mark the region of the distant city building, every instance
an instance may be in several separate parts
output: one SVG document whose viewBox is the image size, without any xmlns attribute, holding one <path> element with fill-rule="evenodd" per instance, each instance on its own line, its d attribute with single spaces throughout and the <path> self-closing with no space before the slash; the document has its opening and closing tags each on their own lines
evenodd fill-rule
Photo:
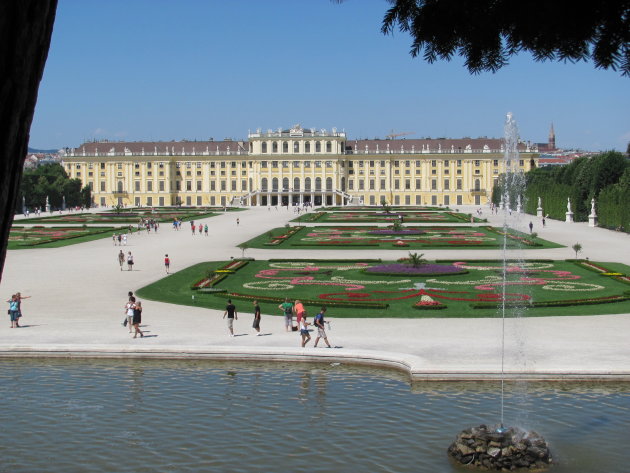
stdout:
<svg viewBox="0 0 630 473">
<path fill-rule="evenodd" d="M 541 153 L 547 153 L 557 151 L 556 144 L 556 138 L 553 123 L 551 125 L 547 143 L 536 143 L 537 150 Z"/>
<path fill-rule="evenodd" d="M 42 165 L 47 164 L 56 163 L 60 163 L 60 158 L 59 154 L 43 153 L 29 153 L 25 159 L 24 164 L 24 168 L 35 168 Z"/>
<path fill-rule="evenodd" d="M 310 203 L 314 205 L 379 205 L 384 201 L 393 205 L 482 205 L 488 202 L 495 181 L 504 170 L 504 140 L 489 138 L 380 140 L 349 140 L 343 130 L 306 129 L 296 124 L 293 128 L 251 132 L 247 140 L 144 142 L 89 142 L 63 152 L 63 164 L 70 177 L 81 179 L 83 184 L 91 187 L 96 205 L 155 206 L 183 205 L 190 206 L 240 205 L 257 206 L 295 205 Z M 528 143 L 519 143 L 519 169 L 526 172 L 538 165 L 538 149 Z"/>
</svg>

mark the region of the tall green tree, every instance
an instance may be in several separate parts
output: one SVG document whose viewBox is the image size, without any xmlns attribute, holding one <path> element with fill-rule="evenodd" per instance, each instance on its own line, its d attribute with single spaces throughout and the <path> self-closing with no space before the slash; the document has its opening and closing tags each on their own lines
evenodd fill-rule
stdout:
<svg viewBox="0 0 630 473">
<path fill-rule="evenodd" d="M 450 61 L 455 54 L 465 58 L 465 65 L 472 74 L 487 71 L 495 72 L 507 64 L 510 57 L 522 51 L 530 52 L 536 61 L 592 61 L 596 68 L 620 70 L 623 76 L 630 76 L 630 2 L 626 0 L 605 0 L 586 2 L 576 2 L 568 0 L 534 0 L 524 1 L 502 0 L 388 0 L 392 5 L 385 15 L 381 29 L 384 34 L 392 34 L 396 28 L 411 35 L 412 41 L 410 52 L 413 57 L 421 55 L 430 63 L 440 60 Z"/>
</svg>

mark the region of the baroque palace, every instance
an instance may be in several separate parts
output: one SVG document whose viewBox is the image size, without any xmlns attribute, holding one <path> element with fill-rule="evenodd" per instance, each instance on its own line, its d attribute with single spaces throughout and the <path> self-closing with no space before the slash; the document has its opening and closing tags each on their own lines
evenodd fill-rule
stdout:
<svg viewBox="0 0 630 473">
<path fill-rule="evenodd" d="M 87 142 L 76 148 L 66 149 L 62 163 L 71 178 L 77 178 L 92 189 L 95 206 L 154 206 L 184 205 L 189 206 L 265 206 L 310 204 L 315 205 L 379 205 L 384 201 L 392 205 L 483 205 L 489 201 L 494 182 L 505 169 L 503 140 L 483 138 L 444 139 L 348 140 L 345 132 L 309 129 L 297 125 L 287 130 L 248 133 L 247 141 Z M 538 148 L 528 143 L 519 143 L 519 169 L 526 172 L 538 165 Z"/>
</svg>

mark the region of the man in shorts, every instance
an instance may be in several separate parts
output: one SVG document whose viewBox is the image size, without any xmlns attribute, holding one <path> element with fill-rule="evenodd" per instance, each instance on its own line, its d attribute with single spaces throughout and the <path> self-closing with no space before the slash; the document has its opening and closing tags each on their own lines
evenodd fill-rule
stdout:
<svg viewBox="0 0 630 473">
<path fill-rule="evenodd" d="M 261 313 L 260 308 L 257 301 L 253 301 L 254 309 L 254 318 L 252 327 L 257 331 L 257 336 L 261 336 L 260 327 Z"/>
<path fill-rule="evenodd" d="M 238 319 L 235 305 L 233 305 L 231 299 L 228 299 L 228 304 L 224 313 L 223 318 L 227 317 L 228 328 L 230 332 L 230 337 L 234 337 L 233 328 L 233 323 L 234 319 Z"/>
<path fill-rule="evenodd" d="M 325 322 L 324 317 L 326 310 L 325 306 L 321 308 L 319 313 L 315 316 L 314 320 L 314 324 L 318 330 L 318 334 L 316 339 L 314 343 L 314 347 L 317 347 L 318 341 L 323 338 L 328 348 L 332 348 L 327 338 L 324 325 Z"/>
<path fill-rule="evenodd" d="M 292 320 L 293 316 L 293 304 L 290 302 L 288 297 L 286 297 L 284 302 L 277 307 L 283 311 L 285 323 L 285 328 L 288 333 L 293 330 Z"/>
<path fill-rule="evenodd" d="M 123 265 L 125 261 L 125 255 L 123 251 L 121 249 L 118 255 L 118 260 L 120 267 L 121 272 L 123 269 Z"/>
</svg>

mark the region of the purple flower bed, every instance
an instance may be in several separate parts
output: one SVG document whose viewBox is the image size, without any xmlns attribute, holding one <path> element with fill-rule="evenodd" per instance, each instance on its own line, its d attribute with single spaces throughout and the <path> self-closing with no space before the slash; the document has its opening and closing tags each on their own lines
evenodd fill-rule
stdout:
<svg viewBox="0 0 630 473">
<path fill-rule="evenodd" d="M 392 263 L 382 265 L 374 266 L 366 269 L 365 272 L 379 274 L 392 274 L 427 275 L 460 274 L 466 273 L 467 271 L 455 266 L 450 265 L 430 264 L 423 264 L 417 267 L 415 267 L 409 264 Z"/>
<path fill-rule="evenodd" d="M 381 230 L 373 230 L 368 232 L 368 234 L 379 235 L 419 235 L 424 233 L 423 231 L 415 229 L 409 229 L 401 230 L 397 231 L 389 229 L 383 229 Z"/>
</svg>

